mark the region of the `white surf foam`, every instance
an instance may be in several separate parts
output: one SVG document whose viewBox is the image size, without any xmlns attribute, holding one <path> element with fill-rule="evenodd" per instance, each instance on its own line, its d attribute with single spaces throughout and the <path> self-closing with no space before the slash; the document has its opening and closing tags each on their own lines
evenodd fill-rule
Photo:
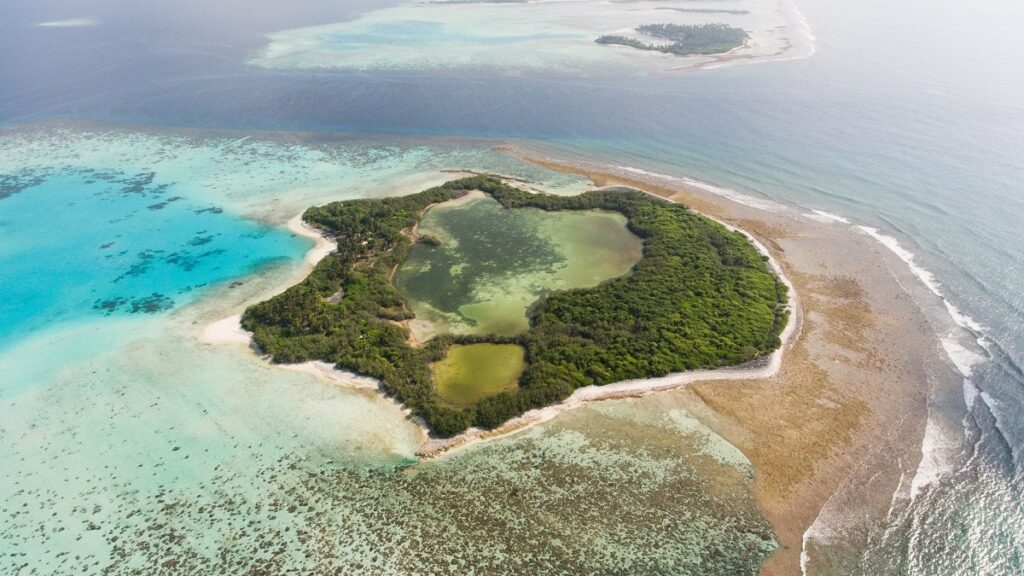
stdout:
<svg viewBox="0 0 1024 576">
<path fill-rule="evenodd" d="M 969 411 L 977 398 L 979 390 L 972 381 L 974 367 L 987 359 L 984 356 L 968 349 L 955 339 L 946 337 L 939 339 L 946 354 L 956 367 L 959 373 L 964 377 L 963 384 L 963 391 L 965 404 Z"/>
<path fill-rule="evenodd" d="M 813 57 L 817 51 L 817 39 L 813 32 L 808 20 L 795 2 L 790 2 L 783 4 L 779 4 L 787 23 L 787 29 L 795 30 L 795 34 L 787 34 L 790 46 L 779 54 L 762 58 L 725 60 L 704 65 L 699 68 L 706 70 L 726 68 L 741 65 L 750 65 L 764 63 L 775 63 L 807 59 Z"/>
<path fill-rule="evenodd" d="M 801 57 L 805 58 L 809 58 L 815 55 L 817 50 L 817 39 L 808 20 L 796 2 L 789 2 L 789 8 L 793 17 L 796 22 L 807 45 L 807 53 Z"/>
<path fill-rule="evenodd" d="M 858 228 L 876 240 L 896 255 L 908 265 L 912 273 L 933 293 L 937 296 L 942 297 L 942 294 L 940 285 L 932 273 L 917 264 L 913 253 L 901 246 L 896 238 L 881 233 L 877 228 L 861 225 Z"/>
<path fill-rule="evenodd" d="M 86 27 L 96 26 L 100 24 L 99 20 L 92 18 L 76 18 L 72 19 L 59 20 L 42 22 L 37 24 L 38 27 L 53 28 L 63 28 Z"/>
<path fill-rule="evenodd" d="M 927 486 L 933 484 L 951 470 L 953 464 L 944 456 L 950 446 L 950 442 L 954 440 L 943 433 L 935 419 L 929 417 L 926 424 L 926 428 L 921 447 L 922 457 L 912 481 L 910 494 L 911 500 L 915 499 Z"/>
<path fill-rule="evenodd" d="M 983 334 L 985 327 L 946 299 L 939 282 L 931 272 L 919 265 L 916 261 L 914 253 L 900 245 L 896 238 L 883 234 L 877 228 L 861 225 L 857 227 L 882 244 L 907 264 L 913 274 L 936 296 L 940 298 L 949 315 L 957 326 L 970 332 L 974 337 L 979 345 L 983 347 Z M 971 375 L 960 371 L 966 378 Z M 950 358 L 956 364 L 956 359 Z M 960 365 L 956 367 L 960 369 Z"/>
<path fill-rule="evenodd" d="M 729 189 L 691 178 L 674 176 L 666 174 L 648 171 L 643 169 L 628 166 L 618 165 L 613 168 L 629 173 L 682 184 L 708 192 L 728 199 L 743 205 L 771 212 L 780 211 L 784 206 L 771 200 L 758 198 Z"/>
<path fill-rule="evenodd" d="M 979 390 L 972 380 L 975 366 L 987 359 L 983 354 L 969 349 L 963 343 L 969 334 L 978 345 L 980 350 L 984 350 L 984 326 L 965 313 L 945 298 L 941 284 L 932 273 L 917 263 L 914 253 L 902 246 L 894 237 L 881 233 L 878 229 L 862 225 L 857 227 L 879 242 L 907 264 L 913 275 L 920 280 L 929 291 L 939 298 L 951 319 L 962 331 L 953 330 L 939 339 L 943 349 L 957 371 L 962 377 L 962 391 L 965 404 L 968 412 L 980 396 L 995 417 L 995 412 L 987 394 Z M 934 482 L 950 471 L 954 464 L 944 455 L 953 453 L 960 438 L 942 430 L 930 413 L 921 447 L 922 459 L 911 485 L 911 499 L 915 498 L 926 486 Z"/>
<path fill-rule="evenodd" d="M 844 217 L 820 210 L 815 209 L 810 213 L 804 214 L 805 217 L 817 221 L 827 223 L 836 223 L 851 224 L 850 220 Z"/>
<path fill-rule="evenodd" d="M 812 540 L 822 544 L 826 544 L 834 540 L 837 536 L 836 532 L 826 519 L 826 511 L 835 497 L 838 491 L 834 491 L 829 497 L 823 505 L 811 525 L 807 528 L 802 536 L 801 544 L 800 563 L 801 574 L 806 575 L 808 571 L 808 567 L 810 560 L 809 545 Z"/>
<path fill-rule="evenodd" d="M 980 391 L 980 396 L 987 406 L 991 408 L 995 407 L 997 403 L 995 399 L 991 395 L 984 391 Z"/>
</svg>

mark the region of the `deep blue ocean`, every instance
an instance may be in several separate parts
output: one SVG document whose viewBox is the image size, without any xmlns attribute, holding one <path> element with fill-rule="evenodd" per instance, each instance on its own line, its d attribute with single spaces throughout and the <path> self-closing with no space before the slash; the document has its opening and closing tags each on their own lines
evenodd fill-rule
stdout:
<svg viewBox="0 0 1024 576">
<path fill-rule="evenodd" d="M 969 375 L 984 397 L 965 418 L 964 465 L 895 517 L 862 569 L 926 574 L 983 573 L 992 565 L 1024 571 L 1024 461 L 1024 45 L 1018 39 L 1024 4 L 1002 0 L 921 2 L 799 0 L 818 47 L 812 58 L 667 75 L 621 78 L 443 72 L 277 72 L 244 65 L 270 31 L 341 20 L 386 3 L 313 1 L 291 9 L 275 2 L 154 1 L 143 4 L 120 0 L 40 3 L 14 0 L 0 6 L 0 125 L 79 119 L 128 125 L 254 130 L 334 131 L 439 136 L 480 136 L 541 141 L 570 155 L 677 176 L 688 176 L 753 195 L 842 216 L 895 239 L 925 271 L 987 356 Z M 88 308 L 88 314 L 116 313 L 135 306 L 158 313 L 190 299 L 192 291 L 301 254 L 303 246 L 294 238 L 194 203 L 188 189 L 138 173 L 94 175 L 64 172 L 0 180 L 0 238 L 17 236 L 15 213 L 45 220 L 57 243 L 19 250 L 4 239 L 0 252 L 4 276 L 32 277 L 32 282 L 4 285 L 0 348 L 19 333 Z M 84 214 L 62 193 L 86 186 L 93 195 L 118 196 L 115 213 L 94 202 Z M 98 18 L 104 25 L 55 31 L 30 25 L 70 13 Z M 53 250 L 77 266 L 56 276 L 29 274 L 38 258 L 54 258 Z M 175 251 L 152 252 L 140 232 L 174 236 Z M 128 241 L 81 222 L 120 219 Z M 131 276 L 132 267 L 169 273 Z"/>
</svg>

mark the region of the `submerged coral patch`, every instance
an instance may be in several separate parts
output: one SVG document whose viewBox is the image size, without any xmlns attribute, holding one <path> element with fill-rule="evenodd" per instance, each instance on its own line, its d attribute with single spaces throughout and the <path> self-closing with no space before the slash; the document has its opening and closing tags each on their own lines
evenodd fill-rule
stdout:
<svg viewBox="0 0 1024 576">
<path fill-rule="evenodd" d="M 122 296 L 98 300 L 93 304 L 93 308 L 106 316 L 122 311 L 131 314 L 153 314 L 171 309 L 175 305 L 172 299 L 160 293 L 154 293 L 148 296 L 138 297 L 126 297 Z"/>
<path fill-rule="evenodd" d="M 45 180 L 45 170 L 23 169 L 12 173 L 0 174 L 0 201 L 31 187 L 37 186 Z"/>
</svg>

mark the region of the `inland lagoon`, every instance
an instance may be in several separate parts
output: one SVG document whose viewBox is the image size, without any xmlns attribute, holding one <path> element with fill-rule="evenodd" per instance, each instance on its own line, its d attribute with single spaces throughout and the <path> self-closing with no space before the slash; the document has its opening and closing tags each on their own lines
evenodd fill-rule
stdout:
<svg viewBox="0 0 1024 576">
<path fill-rule="evenodd" d="M 507 210 L 490 197 L 477 193 L 429 208 L 417 228 L 418 242 L 411 248 L 408 259 L 400 266 L 395 281 L 416 317 L 409 324 L 416 338 L 423 341 L 436 333 L 515 335 L 528 330 L 527 309 L 544 294 L 556 290 L 592 287 L 606 280 L 626 274 L 642 255 L 642 240 L 627 230 L 625 217 L 621 213 L 605 211 L 571 211 L 549 212 L 534 208 Z"/>
<path fill-rule="evenodd" d="M 519 379 L 524 367 L 525 352 L 522 347 L 514 344 L 497 344 L 482 343 L 466 345 L 455 345 L 450 348 L 445 359 L 433 365 L 434 379 L 435 386 L 441 399 L 459 407 L 471 405 L 485 397 L 517 388 Z"/>
</svg>

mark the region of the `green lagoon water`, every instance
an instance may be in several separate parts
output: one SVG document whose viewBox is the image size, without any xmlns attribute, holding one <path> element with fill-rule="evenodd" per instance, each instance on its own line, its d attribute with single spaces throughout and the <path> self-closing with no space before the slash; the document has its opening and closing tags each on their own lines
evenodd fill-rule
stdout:
<svg viewBox="0 0 1024 576">
<path fill-rule="evenodd" d="M 572 211 L 550 212 L 530 208 L 507 210 L 490 197 L 481 197 L 439 205 L 428 211 L 418 227 L 418 233 L 440 239 L 440 246 L 416 243 L 396 276 L 396 284 L 409 300 L 410 307 L 421 322 L 412 322 L 414 333 L 422 340 L 435 333 L 515 335 L 529 329 L 527 309 L 548 291 L 593 287 L 606 280 L 626 274 L 642 256 L 643 242 L 626 228 L 626 217 L 617 213 L 598 211 Z"/>
<path fill-rule="evenodd" d="M 484 344 L 455 345 L 450 348 L 445 359 L 433 365 L 435 384 L 439 394 L 443 399 L 455 405 L 462 406 L 473 404 L 481 399 L 501 392 L 515 389 L 518 385 L 518 380 L 524 368 L 525 350 L 520 346 L 513 344 Z"/>
</svg>

